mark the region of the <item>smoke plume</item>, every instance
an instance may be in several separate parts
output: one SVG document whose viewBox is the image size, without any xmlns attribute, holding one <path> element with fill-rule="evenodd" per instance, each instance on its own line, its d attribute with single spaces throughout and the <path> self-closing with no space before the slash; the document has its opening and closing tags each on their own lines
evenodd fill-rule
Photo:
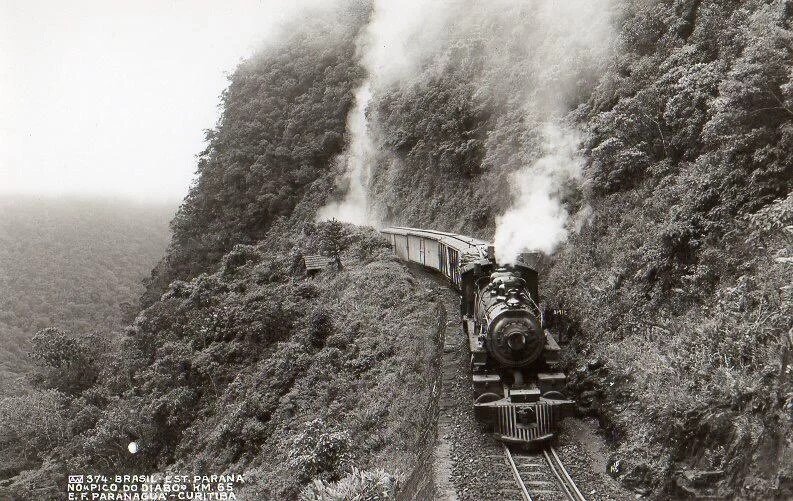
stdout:
<svg viewBox="0 0 793 501">
<path fill-rule="evenodd" d="M 568 215 L 557 197 L 558 187 L 566 180 L 580 178 L 582 161 L 578 151 L 578 136 L 575 131 L 563 129 L 553 124 L 547 124 L 543 131 L 543 155 L 529 167 L 513 174 L 512 179 L 516 197 L 516 202 L 505 214 L 497 218 L 494 240 L 497 261 L 502 264 L 514 262 L 520 253 L 527 250 L 538 250 L 550 254 L 558 244 L 564 242 L 567 236 L 566 226 Z"/>
<path fill-rule="evenodd" d="M 433 53 L 433 49 L 443 37 L 447 17 L 448 5 L 427 0 L 410 0 L 399 2 L 384 0 L 374 0 L 369 22 L 358 37 L 358 56 L 366 72 L 365 82 L 356 90 L 354 106 L 347 117 L 347 129 L 350 139 L 348 149 L 336 160 L 344 163 L 344 174 L 337 184 L 347 189 L 342 201 L 329 203 L 318 211 L 317 220 L 335 219 L 356 224 L 377 224 L 378 220 L 368 199 L 368 188 L 372 167 L 378 155 L 372 137 L 372 125 L 368 121 L 366 110 L 375 90 L 398 84 L 419 71 L 422 62 Z"/>
<path fill-rule="evenodd" d="M 540 146 L 525 141 L 519 154 L 524 163 L 511 177 L 512 204 L 496 221 L 494 244 L 498 263 L 514 263 L 521 252 L 535 250 L 550 253 L 567 238 L 569 217 L 560 200 L 560 189 L 565 182 L 580 179 L 583 161 L 578 150 L 582 133 L 564 124 L 565 116 L 589 91 L 605 63 L 613 42 L 609 0 L 573 0 L 564 2 L 538 1 L 533 3 L 536 22 L 524 36 L 529 50 L 525 63 L 531 70 L 522 80 L 525 97 L 523 111 L 529 124 L 540 131 Z"/>
<path fill-rule="evenodd" d="M 406 91 L 463 66 L 472 68 L 466 83 L 475 89 L 473 99 L 497 104 L 496 109 L 508 110 L 504 119 L 495 118 L 485 140 L 485 170 L 494 173 L 512 172 L 512 204 L 497 220 L 495 243 L 500 262 L 512 262 L 521 251 L 535 249 L 551 252 L 567 235 L 568 216 L 558 199 L 559 184 L 580 175 L 581 163 L 577 150 L 579 132 L 561 124 L 569 110 L 583 100 L 599 74 L 613 43 L 610 0 L 528 0 L 524 2 L 463 0 L 407 0 L 403 1 L 373 0 L 371 17 L 358 36 L 358 56 L 366 72 L 365 82 L 356 93 L 355 105 L 348 118 L 349 148 L 341 158 L 345 174 L 339 185 L 348 186 L 344 200 L 321 209 L 319 217 L 371 224 L 374 220 L 368 195 L 369 179 L 377 165 L 395 161 L 377 147 L 371 133 L 379 131 L 376 112 L 366 113 L 366 105 L 396 91 Z M 515 127 L 514 114 L 523 115 L 521 127 Z M 493 179 L 480 178 L 479 183 L 493 183 Z"/>
<path fill-rule="evenodd" d="M 347 128 L 350 135 L 350 143 L 347 151 L 336 160 L 345 163 L 345 171 L 342 182 L 347 185 L 347 191 L 342 201 L 338 202 L 332 202 L 319 210 L 317 216 L 317 220 L 327 220 L 334 219 L 359 225 L 372 224 L 372 218 L 369 211 L 367 192 L 371 166 L 370 162 L 374 157 L 374 148 L 369 132 L 366 114 L 366 108 L 371 98 L 371 93 L 368 81 L 356 90 L 354 105 L 347 118 Z"/>
</svg>

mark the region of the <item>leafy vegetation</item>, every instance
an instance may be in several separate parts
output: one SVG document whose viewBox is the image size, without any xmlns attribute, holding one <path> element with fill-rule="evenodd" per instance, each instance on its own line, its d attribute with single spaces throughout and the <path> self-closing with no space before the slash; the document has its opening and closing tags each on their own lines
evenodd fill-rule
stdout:
<svg viewBox="0 0 793 501">
<path fill-rule="evenodd" d="M 166 246 L 169 233 L 167 223 L 173 208 L 166 206 L 148 206 L 97 200 L 55 200 L 15 197 L 0 199 L 0 331 L 0 395 L 17 394 L 27 387 L 23 375 L 31 367 L 25 353 L 31 348 L 30 339 L 39 330 L 50 327 L 73 332 L 97 332 L 105 336 L 122 328 L 137 312 L 138 299 L 143 289 L 141 281 L 161 256 Z"/>
<path fill-rule="evenodd" d="M 345 141 L 346 116 L 353 102 L 353 91 L 362 75 L 356 60 L 354 39 L 368 12 L 362 4 L 350 3 L 285 29 L 289 35 L 272 47 L 245 61 L 230 77 L 229 85 L 222 97 L 223 112 L 217 127 L 207 132 L 208 146 L 198 159 L 197 179 L 172 222 L 174 236 L 168 255 L 152 274 L 143 303 L 152 304 L 173 279 L 188 279 L 212 269 L 235 244 L 253 244 L 263 238 L 275 223 L 293 220 L 298 231 L 301 224 L 312 220 L 316 209 L 324 204 L 327 193 L 333 189 L 333 158 L 342 151 Z"/>
<path fill-rule="evenodd" d="M 602 406 L 621 435 L 622 453 L 635 467 L 629 480 L 659 485 L 683 469 L 724 471 L 721 492 L 763 497 L 776 488 L 791 489 L 778 482 L 791 474 L 789 461 L 780 461 L 769 468 L 761 457 L 786 448 L 779 438 L 791 430 L 789 331 L 793 313 L 789 286 L 791 242 L 791 150 L 790 75 L 790 13 L 783 3 L 747 3 L 735 9 L 695 2 L 684 10 L 665 5 L 628 7 L 620 53 L 611 71 L 576 115 L 587 126 L 590 189 L 581 202 L 591 208 L 591 216 L 558 257 L 550 276 L 550 293 L 578 312 L 583 332 L 580 348 L 606 364 L 601 370 L 618 390 L 602 389 Z M 655 50 L 643 54 L 641 48 L 650 46 Z M 747 458 L 747 447 L 757 452 Z"/>
<path fill-rule="evenodd" d="M 679 469 L 723 471 L 712 493 L 760 497 L 791 494 L 791 382 L 791 180 L 793 121 L 790 7 L 783 1 L 727 3 L 627 0 L 614 3 L 615 39 L 609 53 L 550 43 L 529 4 L 514 5 L 489 17 L 483 29 L 470 16 L 412 73 L 394 85 L 374 86 L 368 113 L 378 151 L 369 196 L 389 221 L 492 237 L 496 218 L 511 204 L 510 174 L 531 164 L 542 153 L 543 129 L 549 119 L 582 132 L 585 163 L 581 182 L 558 187 L 571 219 L 569 241 L 547 260 L 543 293 L 547 300 L 572 310 L 577 331 L 569 364 L 582 409 L 599 415 L 614 436 L 626 483 L 680 495 Z M 56 487 L 67 471 L 191 470 L 203 472 L 246 471 L 251 497 L 323 499 L 389 495 L 393 479 L 407 471 L 432 398 L 430 370 L 435 349 L 433 300 L 400 265 L 385 257 L 382 241 L 367 230 L 311 221 L 334 188 L 335 157 L 346 145 L 345 120 L 363 74 L 354 40 L 368 19 L 368 6 L 352 3 L 290 31 L 285 40 L 243 63 L 231 77 L 220 120 L 199 160 L 197 180 L 174 220 L 171 247 L 147 284 L 143 310 L 125 336 L 104 350 L 82 335 L 47 330 L 34 345 L 38 368 L 35 393 L 0 403 L 0 422 L 10 431 L 0 441 L 7 459 L 5 489 L 24 493 L 27 485 Z M 321 252 L 338 256 L 345 266 L 323 271 L 314 281 L 301 276 L 301 255 Z M 65 370 L 63 380 L 53 378 L 53 369 L 71 366 L 63 347 L 77 360 L 97 363 L 84 380 Z M 133 462 L 124 445 L 134 438 L 144 446 Z M 552 100 L 554 112 L 538 109 Z"/>
<path fill-rule="evenodd" d="M 378 473 L 349 473 L 352 463 L 361 468 L 386 468 L 393 475 L 408 474 L 424 429 L 430 424 L 434 385 L 432 365 L 438 350 L 438 303 L 403 266 L 392 259 L 386 242 L 374 230 L 334 229 L 349 245 L 341 272 L 333 268 L 307 279 L 289 256 L 269 253 L 266 246 L 235 246 L 214 274 L 203 274 L 191 281 L 175 281 L 159 301 L 141 313 L 115 348 L 94 353 L 95 346 L 84 338 L 45 331 L 36 339 L 34 356 L 44 371 L 71 366 L 74 360 L 89 356 L 100 373 L 92 386 L 66 376 L 61 381 L 39 378 L 36 393 L 1 401 L 0 418 L 12 435 L 4 435 L 2 455 L 15 463 L 7 469 L 20 474 L 0 485 L 0 495 L 30 496 L 30 478 L 37 489 L 36 498 L 60 498 L 66 472 L 91 471 L 107 473 L 174 470 L 206 473 L 231 472 L 246 474 L 245 496 L 274 499 L 295 498 L 314 478 L 327 490 L 334 483 L 394 488 Z M 324 244 L 326 229 L 322 223 L 295 240 L 295 254 L 316 253 Z M 125 449 L 130 440 L 137 440 L 142 448 L 134 456 Z M 35 411 L 51 416 L 44 422 L 29 419 Z"/>
<path fill-rule="evenodd" d="M 331 483 L 317 480 L 301 493 L 301 500 L 308 501 L 353 501 L 364 500 L 373 501 L 394 499 L 396 495 L 395 481 L 385 470 L 363 471 L 353 467 L 352 472 L 337 482 Z"/>
<path fill-rule="evenodd" d="M 790 451 L 780 438 L 791 431 L 789 361 L 791 220 L 790 216 L 792 112 L 790 8 L 783 2 L 745 2 L 738 4 L 627 1 L 615 3 L 618 35 L 615 51 L 596 79 L 582 75 L 575 90 L 560 88 L 569 112 L 561 120 L 583 131 L 586 163 L 581 187 L 563 186 L 560 191 L 573 220 L 570 240 L 547 264 L 544 296 L 574 311 L 579 330 L 573 363 L 585 364 L 574 387 L 614 431 L 627 467 L 626 480 L 637 485 L 674 488 L 677 469 L 724 470 L 721 492 L 763 497 L 790 478 L 789 461 L 774 460 L 770 469 L 763 457 L 789 457 Z M 543 115 L 523 109 L 524 94 L 498 92 L 513 85 L 515 77 L 536 71 L 534 54 L 515 54 L 504 67 L 480 48 L 496 38 L 507 48 L 519 44 L 508 22 L 496 17 L 494 31 L 453 41 L 412 80 L 376 95 L 372 106 L 381 127 L 381 147 L 397 159 L 375 175 L 373 188 L 387 215 L 400 222 L 492 237 L 495 217 L 509 205 L 509 173 L 537 158 Z"/>
</svg>

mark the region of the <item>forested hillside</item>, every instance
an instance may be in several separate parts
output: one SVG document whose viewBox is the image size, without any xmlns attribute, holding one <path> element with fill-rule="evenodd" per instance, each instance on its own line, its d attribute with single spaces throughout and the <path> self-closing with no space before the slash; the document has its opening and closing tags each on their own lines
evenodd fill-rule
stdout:
<svg viewBox="0 0 793 501">
<path fill-rule="evenodd" d="M 245 474 L 244 495 L 251 499 L 294 499 L 302 492 L 310 498 L 330 488 L 375 495 L 394 495 L 397 478 L 404 479 L 415 468 L 418 451 L 430 435 L 437 389 L 438 331 L 446 315 L 435 294 L 392 257 L 385 241 L 371 229 L 355 229 L 335 223 L 313 224 L 314 214 L 333 189 L 336 169 L 332 156 L 343 148 L 346 116 L 359 75 L 353 39 L 368 12 L 364 4 L 353 4 L 320 19 L 291 26 L 288 37 L 239 66 L 224 97 L 224 114 L 199 161 L 199 178 L 172 223 L 174 238 L 165 259 L 154 270 L 145 299 L 147 305 L 121 338 L 111 342 L 99 337 L 44 329 L 34 338 L 35 388 L 29 394 L 0 401 L 0 497 L 16 499 L 61 499 L 68 472 L 179 472 Z M 340 251 L 343 270 L 330 269 L 311 279 L 301 267 L 301 255 Z M 142 447 L 134 456 L 126 450 L 131 439 Z"/>
<path fill-rule="evenodd" d="M 397 159 L 376 174 L 373 188 L 395 222 L 492 236 L 496 219 L 510 204 L 509 173 L 539 158 L 547 117 L 581 131 L 584 164 L 580 182 L 557 187 L 565 207 L 572 215 L 569 241 L 550 258 L 544 286 L 548 300 L 571 309 L 579 329 L 572 357 L 581 369 L 576 385 L 583 406 L 602 418 L 618 438 L 623 480 L 635 486 L 657 488 L 682 496 L 702 470 L 721 472 L 697 489 L 764 497 L 775 488 L 790 493 L 791 450 L 782 437 L 790 433 L 793 403 L 789 361 L 791 313 L 791 247 L 793 156 L 793 64 L 790 4 L 783 2 L 712 3 L 696 2 L 614 2 L 615 40 L 598 73 L 575 75 L 573 87 L 555 86 L 566 102 L 556 117 L 543 112 L 531 96 L 499 92 L 512 79 L 525 82 L 524 74 L 542 75 L 536 52 L 515 53 L 503 67 L 481 50 L 494 36 L 465 30 L 417 76 L 375 96 L 372 107 L 381 131 L 381 145 Z M 519 45 L 509 17 L 494 16 L 490 27 L 506 48 Z"/>
<path fill-rule="evenodd" d="M 122 328 L 137 312 L 139 297 L 143 289 L 142 280 L 164 252 L 169 238 L 168 223 L 175 208 L 167 205 L 148 206 L 131 203 L 84 199 L 61 200 L 41 198 L 8 197 L 0 199 L 0 375 L 0 394 L 17 393 L 24 384 L 21 376 L 30 365 L 25 354 L 30 347 L 29 340 L 40 328 L 55 327 L 73 332 L 95 332 L 107 335 Z"/>
<path fill-rule="evenodd" d="M 793 61 L 790 5 L 784 2 L 713 3 L 691 2 L 614 2 L 616 39 L 598 73 L 576 75 L 574 87 L 554 86 L 566 99 L 558 121 L 581 131 L 584 165 L 580 182 L 557 188 L 572 217 L 570 239 L 550 259 L 544 286 L 547 299 L 571 310 L 579 328 L 572 360 L 581 368 L 575 387 L 585 408 L 600 416 L 618 440 L 623 480 L 640 488 L 660 488 L 681 496 L 687 489 L 765 497 L 776 488 L 790 494 L 791 450 L 782 438 L 791 432 L 793 401 L 789 363 L 791 312 L 791 247 L 793 156 Z M 465 30 L 421 74 L 375 97 L 374 109 L 384 145 L 397 160 L 375 177 L 374 187 L 394 221 L 492 236 L 496 217 L 509 206 L 509 173 L 539 158 L 547 115 L 532 102 L 525 111 L 525 96 L 498 92 L 513 77 L 522 82 L 524 72 L 536 72 L 537 53 L 515 54 L 504 67 L 479 48 L 493 38 L 489 31 L 480 38 Z M 506 48 L 518 44 L 509 18 L 496 16 L 492 28 Z M 704 470 L 722 472 L 694 488 L 689 481 Z"/>
<path fill-rule="evenodd" d="M 578 329 L 576 361 L 594 363 L 576 383 L 584 407 L 601 417 L 617 437 L 626 481 L 641 488 L 689 489 L 678 470 L 724 470 L 715 489 L 760 495 L 782 484 L 790 452 L 779 438 L 790 429 L 791 391 L 787 363 L 789 350 L 791 185 L 793 156 L 790 6 L 784 2 L 719 3 L 694 1 L 615 1 L 572 6 L 587 11 L 583 18 L 568 10 L 534 13 L 534 3 L 488 8 L 478 4 L 457 16 L 441 42 L 421 49 L 414 70 L 384 81 L 371 74 L 374 93 L 367 112 L 376 152 L 370 185 L 370 200 L 389 222 L 451 230 L 492 238 L 498 216 L 509 207 L 513 196 L 510 174 L 531 165 L 545 152 L 547 123 L 577 132 L 583 164 L 579 176 L 555 188 L 570 217 L 568 242 L 549 258 L 544 288 L 548 300 L 571 309 Z M 215 232 L 204 230 L 194 202 L 234 188 L 242 201 L 266 191 L 274 198 L 282 195 L 267 187 L 304 170 L 293 160 L 287 175 L 271 164 L 267 182 L 213 188 L 208 182 L 220 174 L 203 174 L 178 222 L 210 239 Z M 233 151 L 216 138 L 231 129 L 229 121 L 215 137 L 214 170 L 233 176 L 241 164 L 223 157 Z M 237 241 L 256 240 L 273 218 L 239 217 L 251 226 L 239 229 Z M 362 74 L 351 65 L 341 86 L 347 103 Z M 299 209 L 268 213 L 310 216 L 319 197 L 310 197 Z M 311 138 L 315 147 L 323 144 L 313 126 L 286 144 Z M 343 113 L 340 109 L 327 133 L 343 134 Z M 177 238 L 172 257 L 196 248 Z M 604 9 L 611 34 L 598 33 L 604 14 Z M 247 159 L 252 172 L 268 156 Z M 259 130 L 257 121 L 247 117 L 248 130 Z M 260 204 L 247 202 L 247 211 L 261 211 Z M 234 77 L 239 81 L 249 70 L 246 65 Z M 323 74 L 336 75 L 334 63 Z M 758 455 L 745 457 L 747 447 Z"/>
<path fill-rule="evenodd" d="M 243 63 L 230 77 L 229 85 L 222 97 L 223 112 L 217 128 L 207 133 L 208 146 L 198 159 L 197 179 L 172 223 L 174 237 L 168 255 L 153 272 L 144 304 L 155 301 L 171 280 L 189 278 L 208 270 L 234 245 L 254 243 L 264 237 L 272 226 L 289 220 L 310 221 L 333 185 L 333 158 L 344 147 L 346 118 L 361 71 L 356 61 L 354 40 L 360 26 L 366 21 L 367 11 L 363 3 L 352 3 L 305 21 L 298 29 L 288 29 L 286 37 Z"/>
<path fill-rule="evenodd" d="M 0 440 L 5 456 L 15 459 L 2 484 L 13 492 L 30 482 L 56 489 L 68 470 L 161 471 L 174 467 L 209 473 L 234 469 L 251 474 L 251 495 L 293 499 L 314 478 L 334 481 L 343 478 L 351 464 L 385 467 L 388 473 L 370 471 L 365 482 L 386 484 L 409 468 L 413 420 L 430 401 L 428 373 L 432 365 L 430 296 L 393 260 L 369 230 L 312 223 L 318 209 L 337 196 L 339 158 L 351 141 L 346 123 L 356 89 L 368 81 L 373 95 L 366 111 L 373 146 L 368 200 L 387 222 L 459 231 L 490 239 L 518 196 L 515 186 L 559 161 L 553 148 L 576 146 L 568 176 L 548 184 L 546 196 L 559 202 L 567 225 L 543 265 L 542 294 L 548 303 L 570 309 L 574 334 L 568 364 L 581 412 L 599 417 L 613 443 L 621 480 L 641 492 L 670 497 L 699 493 L 761 498 L 791 496 L 793 393 L 790 368 L 793 103 L 791 10 L 787 2 L 593 1 L 583 2 L 474 2 L 434 17 L 414 15 L 418 32 L 396 37 L 413 59 L 385 79 L 388 58 L 373 65 L 365 48 L 383 14 L 365 2 L 350 2 L 288 27 L 285 37 L 238 66 L 223 96 L 223 115 L 198 160 L 198 178 L 174 220 L 172 244 L 146 285 L 145 306 L 125 337 L 97 358 L 93 341 L 54 333 L 35 346 L 40 373 L 30 407 L 61 420 L 51 429 L 16 412 L 19 402 L 4 401 L 0 415 L 13 435 Z M 327 270 L 311 281 L 299 269 L 301 255 L 335 247 L 341 240 L 349 244 L 344 271 Z M 54 380 L 49 363 L 62 346 L 80 347 L 79 360 L 99 360 L 88 378 Z M 123 448 L 131 434 L 152 445 L 133 461 Z M 419 388 L 416 399 L 379 400 L 393 388 Z M 378 317 L 386 312 L 393 325 L 386 330 Z M 394 22 L 412 19 L 406 10 Z"/>
<path fill-rule="evenodd" d="M 391 256 L 386 241 L 371 229 L 359 230 L 332 223 L 308 226 L 302 236 L 277 242 L 303 255 L 331 248 L 341 249 L 342 270 L 329 270 L 310 280 L 292 256 L 267 251 L 275 242 L 269 241 L 257 246 L 236 245 L 213 274 L 203 274 L 188 282 L 175 280 L 161 299 L 139 315 L 123 340 L 112 345 L 96 337 L 72 336 L 49 330 L 36 337 L 33 352 L 39 372 L 35 391 L 22 397 L 0 400 L 1 498 L 62 499 L 67 472 L 84 471 L 113 475 L 122 472 L 180 472 L 245 474 L 244 499 L 288 499 L 321 490 L 331 483 L 395 494 L 395 478 L 409 475 L 432 420 L 439 326 L 443 326 L 442 303 Z M 134 456 L 127 451 L 129 440 L 136 440 L 142 448 Z M 367 471 L 352 475 L 351 465 Z"/>
</svg>

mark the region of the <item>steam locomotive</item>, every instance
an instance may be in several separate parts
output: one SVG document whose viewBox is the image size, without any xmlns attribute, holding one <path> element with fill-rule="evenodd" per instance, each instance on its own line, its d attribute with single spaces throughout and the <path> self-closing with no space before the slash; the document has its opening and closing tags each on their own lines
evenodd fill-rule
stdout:
<svg viewBox="0 0 793 501">
<path fill-rule="evenodd" d="M 537 254 L 529 253 L 521 255 L 517 263 L 501 266 L 496 262 L 492 245 L 487 242 L 466 236 L 430 230 L 400 227 L 380 230 L 389 240 L 397 256 L 402 259 L 419 263 L 443 274 L 461 293 L 461 321 L 470 351 L 474 412 L 479 422 L 499 440 L 507 443 L 528 446 L 538 446 L 552 439 L 556 434 L 559 421 L 573 412 L 574 402 L 565 398 L 562 393 L 567 377 L 555 368 L 559 360 L 560 349 L 554 337 L 544 328 L 538 294 Z"/>
</svg>

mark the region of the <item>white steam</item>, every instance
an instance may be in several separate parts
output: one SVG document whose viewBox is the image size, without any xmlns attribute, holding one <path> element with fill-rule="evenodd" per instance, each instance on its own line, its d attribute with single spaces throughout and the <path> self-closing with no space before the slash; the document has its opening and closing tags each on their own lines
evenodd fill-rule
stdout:
<svg viewBox="0 0 793 501">
<path fill-rule="evenodd" d="M 572 0 L 561 2 L 542 0 L 530 3 L 534 12 L 533 25 L 520 28 L 528 55 L 519 67 L 529 67 L 526 76 L 519 76 L 526 98 L 523 108 L 528 123 L 542 124 L 542 139 L 539 156 L 533 152 L 531 144 L 524 142 L 521 155 L 525 164 L 510 178 L 514 203 L 496 221 L 494 244 L 498 263 L 514 263 L 521 252 L 535 250 L 550 253 L 566 240 L 569 226 L 574 226 L 560 200 L 560 189 L 566 181 L 580 179 L 583 161 L 578 148 L 581 141 L 580 132 L 560 124 L 572 104 L 595 83 L 613 45 L 614 31 L 611 21 L 611 0 Z"/>
<path fill-rule="evenodd" d="M 348 186 L 344 199 L 339 202 L 332 202 L 319 210 L 317 214 L 317 221 L 334 219 L 359 225 L 370 224 L 372 220 L 369 209 L 367 192 L 371 168 L 371 162 L 374 157 L 374 147 L 369 133 L 366 112 L 366 108 L 372 96 L 368 81 L 356 91 L 354 105 L 348 115 L 347 122 L 347 128 L 350 135 L 350 143 L 347 151 L 336 160 L 347 163 L 342 182 Z"/>
<path fill-rule="evenodd" d="M 378 219 L 373 212 L 368 193 L 371 171 L 377 155 L 372 136 L 372 128 L 367 118 L 366 109 L 372 97 L 372 90 L 399 83 L 420 70 L 421 62 L 430 57 L 446 29 L 449 5 L 428 0 L 407 0 L 399 2 L 384 0 L 374 0 L 370 21 L 357 39 L 359 56 L 366 73 L 365 81 L 356 91 L 354 105 L 347 118 L 347 129 L 350 139 L 349 148 L 336 160 L 345 164 L 344 174 L 337 184 L 347 190 L 342 201 L 329 203 L 317 212 L 317 221 L 334 219 L 355 224 L 378 224 Z"/>
<path fill-rule="evenodd" d="M 573 226 L 559 200 L 560 183 L 580 176 L 581 162 L 577 149 L 579 133 L 561 125 L 570 107 L 581 101 L 596 80 L 614 42 L 610 0 L 527 0 L 519 3 L 511 0 L 401 0 L 373 0 L 371 17 L 357 39 L 359 59 L 366 72 L 365 81 L 356 93 L 354 106 L 347 118 L 348 148 L 339 158 L 345 172 L 338 184 L 346 189 L 344 198 L 319 210 L 318 219 L 333 218 L 359 224 L 377 223 L 372 211 L 380 203 L 368 195 L 370 179 L 378 164 L 389 165 L 388 152 L 378 151 L 371 134 L 378 135 L 377 112 L 366 113 L 367 104 L 383 93 L 432 81 L 471 62 L 467 83 L 475 90 L 471 99 L 495 103 L 506 111 L 503 122 L 497 115 L 484 143 L 486 152 L 483 164 L 486 172 L 519 171 L 513 174 L 513 206 L 497 219 L 495 242 L 498 260 L 511 262 L 524 250 L 553 251 L 567 236 L 567 225 Z M 486 175 L 480 178 L 484 192 L 494 183 Z M 539 149 L 532 132 L 542 128 L 542 143 Z M 523 116 L 523 126 L 515 127 L 514 114 Z"/>
<path fill-rule="evenodd" d="M 552 124 L 547 124 L 543 131 L 543 155 L 529 167 L 513 174 L 512 179 L 517 201 L 506 213 L 496 219 L 496 230 L 494 240 L 497 261 L 502 264 L 515 262 L 520 253 L 527 250 L 539 250 L 546 253 L 551 253 L 557 245 L 565 241 L 567 237 L 566 224 L 569 216 L 559 201 L 557 191 L 563 181 L 580 177 L 582 166 L 582 160 L 578 152 L 578 135 L 573 131 L 564 129 Z"/>
</svg>

